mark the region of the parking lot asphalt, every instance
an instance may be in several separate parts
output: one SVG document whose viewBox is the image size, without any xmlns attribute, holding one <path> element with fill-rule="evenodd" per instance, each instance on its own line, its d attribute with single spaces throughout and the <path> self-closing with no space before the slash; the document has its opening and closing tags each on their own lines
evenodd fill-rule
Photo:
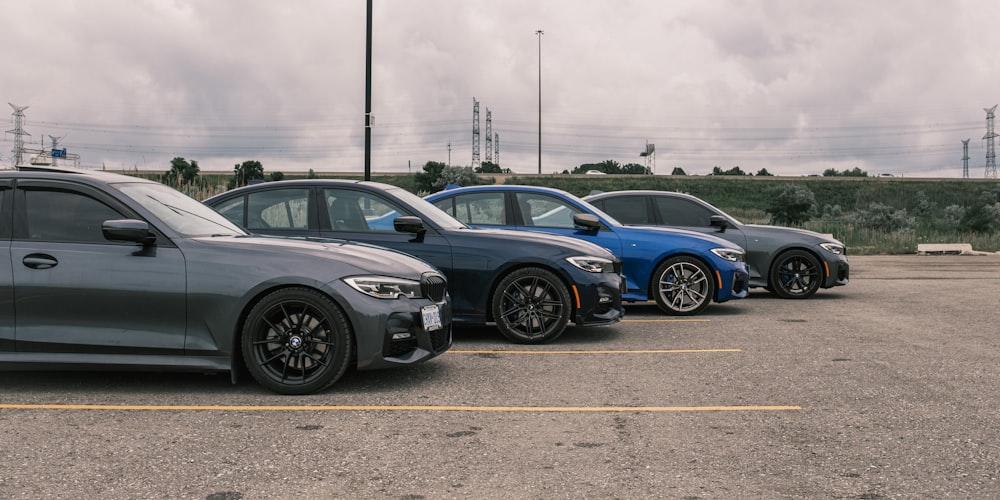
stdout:
<svg viewBox="0 0 1000 500">
<path fill-rule="evenodd" d="M 757 289 L 747 299 L 714 305 L 697 317 L 663 317 L 652 303 L 628 305 L 626 320 L 614 326 L 570 329 L 554 343 L 540 346 L 512 345 L 490 328 L 459 329 L 453 350 L 421 366 L 377 372 L 352 372 L 323 394 L 299 397 L 272 395 L 248 379 L 231 386 L 228 375 L 54 372 L 0 373 L 0 498 L 202 498 L 206 499 L 307 498 L 1000 498 L 1000 256 L 853 256 L 850 285 L 822 291 L 807 301 L 782 300 Z"/>
</svg>

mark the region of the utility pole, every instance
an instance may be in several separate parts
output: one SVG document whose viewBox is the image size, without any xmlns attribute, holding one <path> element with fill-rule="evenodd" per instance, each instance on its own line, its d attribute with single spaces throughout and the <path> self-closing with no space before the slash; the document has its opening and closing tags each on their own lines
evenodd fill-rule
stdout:
<svg viewBox="0 0 1000 500">
<path fill-rule="evenodd" d="M 371 94 L 372 50 L 372 6 L 373 0 L 367 0 L 367 24 L 366 47 L 366 86 L 365 109 L 365 137 L 364 180 L 371 181 L 371 128 L 372 124 L 371 109 Z"/>
<path fill-rule="evenodd" d="M 962 156 L 963 164 L 963 178 L 969 178 L 969 159 L 968 148 L 969 142 L 971 138 L 962 141 L 963 145 L 963 158 Z"/>
<path fill-rule="evenodd" d="M 538 174 L 542 174 L 542 148 L 541 109 L 541 37 L 544 33 L 543 30 L 536 30 L 535 34 L 537 35 L 538 39 Z"/>
</svg>

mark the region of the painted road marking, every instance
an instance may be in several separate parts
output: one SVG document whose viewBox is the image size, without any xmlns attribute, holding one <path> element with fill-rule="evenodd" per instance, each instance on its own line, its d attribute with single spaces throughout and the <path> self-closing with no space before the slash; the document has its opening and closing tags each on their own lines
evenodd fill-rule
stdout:
<svg viewBox="0 0 1000 500">
<path fill-rule="evenodd" d="M 437 411 L 550 413 L 554 412 L 569 413 L 573 412 L 586 413 L 619 412 L 737 412 L 760 411 L 797 411 L 802 409 L 798 406 L 614 406 L 568 406 L 564 407 L 528 406 L 427 406 L 421 405 L 375 406 L 361 405 L 283 406 L 223 405 L 115 405 L 89 404 L 0 404 L 0 409 L 13 410 L 89 410 L 112 411 L 274 411 Z"/>
<path fill-rule="evenodd" d="M 713 320 L 707 319 L 696 319 L 690 318 L 688 319 L 624 319 L 619 322 L 623 323 L 627 323 L 631 322 L 636 323 L 651 323 L 656 322 L 679 323 L 704 322 L 710 322 Z"/>
<path fill-rule="evenodd" d="M 688 353 L 725 353 L 742 352 L 742 349 L 682 349 L 660 350 L 552 350 L 461 350 L 449 349 L 445 354 L 520 354 L 585 355 L 608 354 L 665 354 Z"/>
</svg>

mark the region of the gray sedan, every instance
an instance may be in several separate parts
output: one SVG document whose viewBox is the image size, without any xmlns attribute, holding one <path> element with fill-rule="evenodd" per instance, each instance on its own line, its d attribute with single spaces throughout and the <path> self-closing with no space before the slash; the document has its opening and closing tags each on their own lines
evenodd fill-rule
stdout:
<svg viewBox="0 0 1000 500">
<path fill-rule="evenodd" d="M 846 285 L 850 279 L 846 245 L 830 236 L 797 228 L 762 225 L 744 224 L 708 203 L 694 196 L 674 192 L 647 190 L 633 190 L 590 194 L 583 198 L 625 224 L 666 226 L 712 234 L 735 243 L 744 249 L 749 270 L 751 287 L 765 287 L 780 298 L 801 299 L 810 297 L 820 289 Z"/>
<path fill-rule="evenodd" d="M 408 365 L 429 360 L 451 347 L 451 304 L 443 274 L 425 262 L 396 251 L 339 240 L 314 241 L 251 236 L 208 207 L 160 183 L 104 172 L 32 168 L 0 172 L 0 285 L 0 369 L 62 369 L 173 370 L 232 373 L 234 382 L 243 365 L 260 384 L 278 393 L 303 394 L 322 390 L 334 384 L 351 364 L 362 370 Z"/>
</svg>

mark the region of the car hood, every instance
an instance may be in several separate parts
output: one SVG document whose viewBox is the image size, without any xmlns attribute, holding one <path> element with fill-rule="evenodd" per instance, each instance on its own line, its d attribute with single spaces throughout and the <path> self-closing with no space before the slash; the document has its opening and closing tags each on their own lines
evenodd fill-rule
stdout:
<svg viewBox="0 0 1000 500">
<path fill-rule="evenodd" d="M 262 254 L 273 254 L 275 259 L 293 259 L 297 258 L 313 260 L 317 258 L 335 261 L 340 264 L 355 267 L 358 272 L 369 273 L 387 274 L 399 277 L 419 277 L 422 273 L 436 269 L 429 264 L 408 254 L 387 248 L 346 240 L 322 238 L 305 238 L 250 235 L 246 236 L 203 237 L 195 239 L 204 244 L 220 247 L 226 247 L 233 251 L 244 251 Z"/>
<path fill-rule="evenodd" d="M 563 235 L 540 232 L 499 229 L 468 228 L 457 231 L 481 238 L 492 238 L 496 240 L 498 245 L 515 245 L 523 243 L 528 246 L 542 244 L 560 248 L 568 255 L 578 255 L 583 254 L 594 256 L 603 257 L 614 260 L 618 260 L 616 256 L 606 248 L 587 241 Z"/>
<path fill-rule="evenodd" d="M 750 230 L 754 233 L 760 235 L 787 235 L 791 233 L 797 234 L 802 236 L 804 241 L 809 241 L 817 243 L 828 242 L 832 242 L 843 246 L 843 243 L 829 235 L 798 228 L 779 226 L 750 224 L 746 224 L 742 226 Z"/>
</svg>

